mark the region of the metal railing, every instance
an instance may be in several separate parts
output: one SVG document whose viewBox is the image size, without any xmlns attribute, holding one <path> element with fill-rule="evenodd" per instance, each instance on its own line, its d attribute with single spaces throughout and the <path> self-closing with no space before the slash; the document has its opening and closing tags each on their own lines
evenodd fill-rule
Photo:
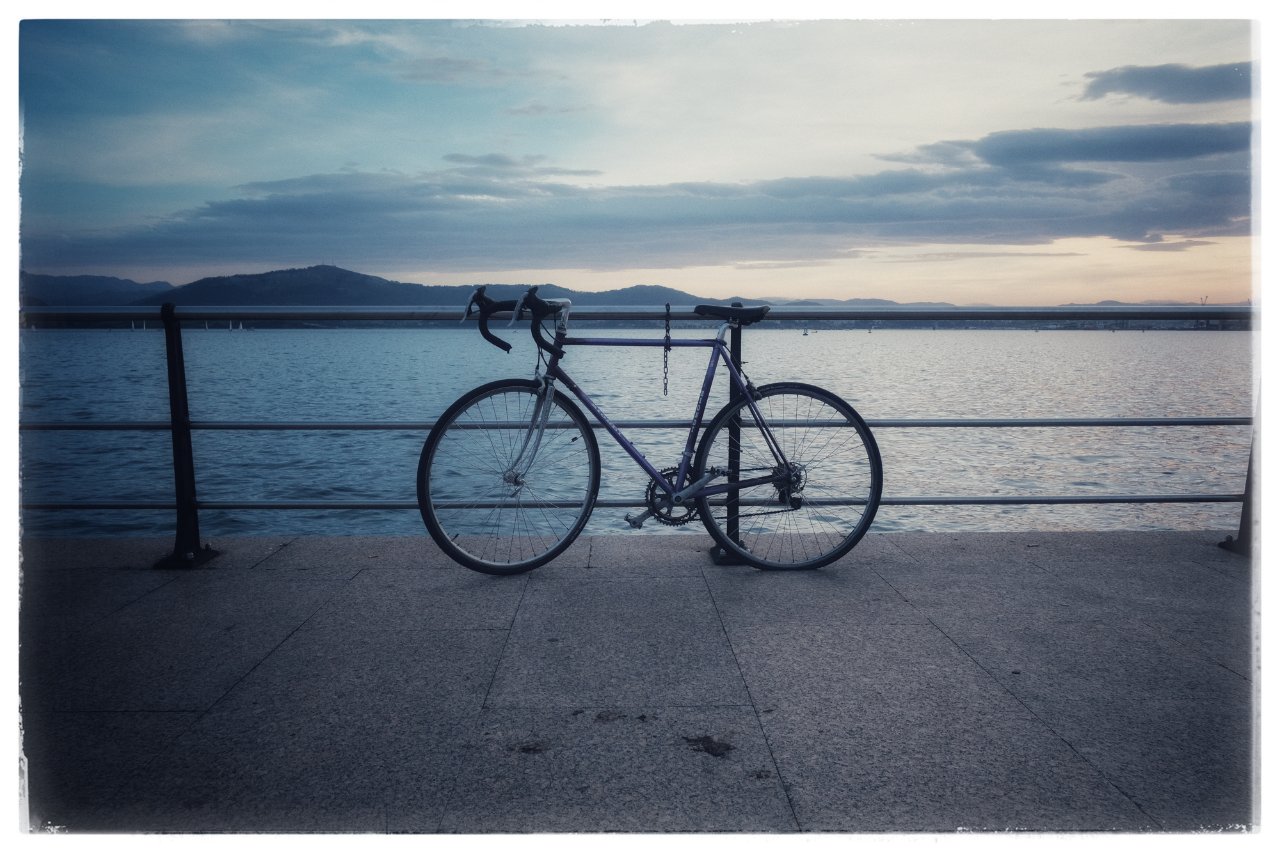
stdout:
<svg viewBox="0 0 1280 853">
<path fill-rule="evenodd" d="M 83 431 L 168 431 L 172 434 L 175 484 L 173 501 L 22 502 L 24 510 L 171 510 L 176 512 L 175 548 L 166 565 L 193 565 L 213 553 L 200 541 L 199 510 L 387 510 L 418 509 L 415 501 L 205 501 L 198 500 L 191 436 L 194 430 L 284 431 L 429 431 L 433 422 L 308 422 L 192 421 L 189 416 L 181 324 L 257 321 L 455 321 L 459 318 L 459 309 L 388 307 L 176 307 L 168 303 L 160 308 L 116 307 L 26 308 L 20 316 L 25 325 L 149 321 L 160 320 L 165 329 L 170 411 L 169 421 L 65 422 L 20 422 L 20 430 Z M 1145 320 L 1206 323 L 1257 323 L 1257 315 L 1249 306 L 1082 306 L 1067 308 L 925 308 L 893 307 L 845 308 L 777 307 L 770 311 L 769 321 L 947 322 L 956 321 L 1087 322 Z M 884 496 L 880 504 L 886 506 L 1243 503 L 1239 533 L 1222 546 L 1247 553 L 1252 539 L 1253 455 L 1251 451 L 1244 492 L 1130 495 L 946 496 Z M 1250 426 L 1253 417 L 1229 417 L 958 419 L 868 419 L 872 430 L 903 428 L 1082 428 Z M 573 317 L 577 321 L 664 320 L 663 308 L 574 308 Z M 616 421 L 622 429 L 689 429 L 688 420 Z M 671 308 L 672 320 L 706 320 L 688 309 Z M 626 508 L 638 506 L 636 501 L 600 500 L 596 506 Z M 735 359 L 741 360 L 741 330 L 735 330 L 731 345 Z"/>
</svg>

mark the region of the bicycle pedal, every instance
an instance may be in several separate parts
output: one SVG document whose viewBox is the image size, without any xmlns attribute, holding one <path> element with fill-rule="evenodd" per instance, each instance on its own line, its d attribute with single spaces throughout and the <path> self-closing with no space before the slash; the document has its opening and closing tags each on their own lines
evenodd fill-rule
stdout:
<svg viewBox="0 0 1280 853">
<path fill-rule="evenodd" d="M 625 521 L 634 529 L 641 529 L 646 520 L 653 515 L 652 510 L 648 510 L 638 515 L 628 514 L 624 516 Z"/>
</svg>

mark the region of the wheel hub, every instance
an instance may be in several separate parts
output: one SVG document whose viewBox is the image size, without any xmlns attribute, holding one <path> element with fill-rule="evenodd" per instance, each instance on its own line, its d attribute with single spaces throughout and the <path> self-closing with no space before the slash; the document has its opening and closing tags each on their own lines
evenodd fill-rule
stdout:
<svg viewBox="0 0 1280 853">
<path fill-rule="evenodd" d="M 802 493 L 807 482 L 807 472 L 806 467 L 798 463 L 790 463 L 786 469 L 779 465 L 774 471 L 779 480 L 778 491 L 778 502 L 794 510 L 800 508 L 803 504 L 803 497 Z"/>
</svg>

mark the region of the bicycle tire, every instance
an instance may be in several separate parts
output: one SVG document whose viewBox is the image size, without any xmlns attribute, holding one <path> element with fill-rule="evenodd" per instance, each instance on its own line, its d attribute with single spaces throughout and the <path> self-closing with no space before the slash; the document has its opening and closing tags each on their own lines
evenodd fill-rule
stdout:
<svg viewBox="0 0 1280 853">
<path fill-rule="evenodd" d="M 601 467 L 598 445 L 590 425 L 578 407 L 556 391 L 544 431 L 528 470 L 518 484 L 506 479 L 524 441 L 537 403 L 538 382 L 513 379 L 489 383 L 463 394 L 436 422 L 423 445 L 417 473 L 418 504 L 426 527 L 437 545 L 450 557 L 467 568 L 488 574 L 509 575 L 529 571 L 557 557 L 576 539 L 589 519 L 598 493 Z"/>
<path fill-rule="evenodd" d="M 884 477 L 878 447 L 867 424 L 849 404 L 836 395 L 817 386 L 783 382 L 760 387 L 757 405 L 792 467 L 798 482 L 786 491 L 772 483 L 743 488 L 727 494 L 699 497 L 696 503 L 705 528 L 725 552 L 761 569 L 814 569 L 828 564 L 847 554 L 870 529 L 880 501 Z M 752 416 L 745 398 L 723 407 L 704 434 L 695 457 L 695 478 L 712 465 L 728 468 L 732 420 L 738 419 L 741 480 L 765 476 L 778 466 Z M 737 498 L 737 535 L 732 535 L 730 516 Z"/>
</svg>

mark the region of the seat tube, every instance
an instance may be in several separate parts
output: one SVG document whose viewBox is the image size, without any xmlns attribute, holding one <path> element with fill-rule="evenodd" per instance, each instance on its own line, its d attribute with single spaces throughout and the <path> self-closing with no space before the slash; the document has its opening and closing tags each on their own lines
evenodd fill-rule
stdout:
<svg viewBox="0 0 1280 853">
<path fill-rule="evenodd" d="M 729 347 L 733 370 L 729 371 L 728 379 L 730 388 L 729 405 L 736 406 L 742 400 L 742 393 L 734 376 L 734 371 L 740 371 L 742 364 L 742 330 L 740 325 L 736 323 L 731 326 Z M 728 457 L 728 474 L 727 481 L 731 486 L 739 481 L 740 455 L 740 438 L 741 428 L 739 419 L 735 417 L 730 419 L 728 427 L 729 442 Z M 730 489 L 726 495 L 726 534 L 734 542 L 739 542 L 739 528 L 740 492 L 736 489 Z M 733 303 L 733 307 L 741 307 L 741 303 Z"/>
</svg>

